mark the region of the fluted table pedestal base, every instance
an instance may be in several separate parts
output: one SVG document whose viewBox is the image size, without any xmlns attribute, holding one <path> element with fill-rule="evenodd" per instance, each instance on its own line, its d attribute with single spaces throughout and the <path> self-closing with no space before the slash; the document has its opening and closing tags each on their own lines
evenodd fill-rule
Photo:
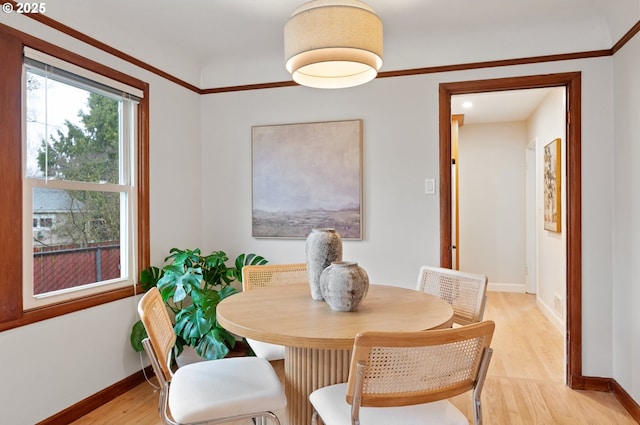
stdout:
<svg viewBox="0 0 640 425">
<path fill-rule="evenodd" d="M 347 382 L 351 355 L 351 350 L 311 349 L 306 348 L 286 347 L 285 372 L 285 389 L 288 401 L 287 409 L 288 425 L 310 425 L 313 409 L 308 398 L 310 393 L 319 388 L 338 383 Z"/>
</svg>

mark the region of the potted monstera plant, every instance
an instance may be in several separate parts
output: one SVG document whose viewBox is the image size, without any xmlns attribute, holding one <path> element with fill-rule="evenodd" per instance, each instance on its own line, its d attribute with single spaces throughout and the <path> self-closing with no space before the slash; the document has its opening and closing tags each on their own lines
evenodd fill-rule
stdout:
<svg viewBox="0 0 640 425">
<path fill-rule="evenodd" d="M 214 251 L 207 255 L 202 255 L 200 249 L 185 249 L 171 248 L 169 256 L 165 258 L 165 265 L 161 268 L 153 266 L 141 271 L 140 282 L 144 291 L 157 286 L 167 307 L 174 317 L 174 330 L 177 336 L 177 340 L 174 350 L 174 356 L 179 356 L 185 346 L 192 346 L 198 355 L 205 359 L 217 359 L 225 357 L 234 346 L 236 341 L 235 337 L 217 323 L 216 316 L 216 307 L 220 301 L 238 291 L 231 283 L 242 280 L 241 270 L 244 265 L 257 265 L 266 264 L 267 260 L 257 254 L 239 254 L 232 266 L 227 266 L 228 256 L 224 251 Z M 142 341 L 147 335 L 142 322 L 138 321 L 133 326 L 130 338 L 132 347 L 137 351 L 143 351 Z"/>
</svg>

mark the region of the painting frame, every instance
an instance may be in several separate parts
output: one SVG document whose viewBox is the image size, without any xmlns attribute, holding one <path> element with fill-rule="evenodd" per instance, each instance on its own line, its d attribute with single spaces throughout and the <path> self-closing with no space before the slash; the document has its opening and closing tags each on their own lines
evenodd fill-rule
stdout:
<svg viewBox="0 0 640 425">
<path fill-rule="evenodd" d="M 362 214 L 363 184 L 363 119 L 346 120 L 253 126 L 251 130 L 252 170 L 252 238 L 276 238 L 305 239 L 313 228 L 333 228 L 346 240 L 363 240 Z"/>
<path fill-rule="evenodd" d="M 544 185 L 544 229 L 552 232 L 561 233 L 561 172 L 562 168 L 561 155 L 561 138 L 556 138 L 544 146 L 543 187 Z"/>
</svg>

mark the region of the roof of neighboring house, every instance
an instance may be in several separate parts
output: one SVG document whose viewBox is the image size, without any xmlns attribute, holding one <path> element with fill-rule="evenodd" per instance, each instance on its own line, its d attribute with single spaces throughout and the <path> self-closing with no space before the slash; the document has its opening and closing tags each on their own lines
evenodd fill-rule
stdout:
<svg viewBox="0 0 640 425">
<path fill-rule="evenodd" d="M 35 187 L 33 190 L 33 213 L 52 213 L 69 212 L 73 206 L 73 211 L 79 211 L 84 207 L 81 201 L 73 200 L 66 190 Z"/>
</svg>

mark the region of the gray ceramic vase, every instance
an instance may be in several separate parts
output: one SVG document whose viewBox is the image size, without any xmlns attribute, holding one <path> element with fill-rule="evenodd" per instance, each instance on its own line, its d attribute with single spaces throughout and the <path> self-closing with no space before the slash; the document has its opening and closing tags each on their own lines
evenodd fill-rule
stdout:
<svg viewBox="0 0 640 425">
<path fill-rule="evenodd" d="M 324 299 L 333 311 L 350 312 L 356 311 L 359 306 L 366 296 L 369 286 L 369 280 L 367 272 L 355 262 L 341 262 L 334 262 L 322 272 L 320 279 L 320 285 Z"/>
<path fill-rule="evenodd" d="M 315 300 L 323 300 L 322 293 L 320 289 L 320 276 L 323 270 L 333 262 L 342 260 L 342 240 L 340 235 L 335 229 L 327 228 L 312 229 L 306 240 L 306 258 L 308 277 L 312 299 Z"/>
</svg>

